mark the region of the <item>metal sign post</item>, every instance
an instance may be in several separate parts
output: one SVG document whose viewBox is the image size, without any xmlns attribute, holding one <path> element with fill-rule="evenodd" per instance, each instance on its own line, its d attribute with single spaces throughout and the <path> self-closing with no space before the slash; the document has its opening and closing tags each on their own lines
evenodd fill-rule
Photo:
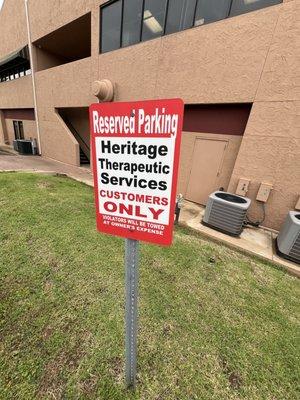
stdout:
<svg viewBox="0 0 300 400">
<path fill-rule="evenodd" d="M 138 289 L 138 274 L 139 252 L 139 241 L 130 239 L 125 239 L 125 270 L 126 304 L 126 315 L 125 319 L 126 329 L 126 355 L 125 353 L 126 361 L 125 368 L 126 386 L 134 389 L 136 381 L 137 357 L 137 311 Z"/>
</svg>

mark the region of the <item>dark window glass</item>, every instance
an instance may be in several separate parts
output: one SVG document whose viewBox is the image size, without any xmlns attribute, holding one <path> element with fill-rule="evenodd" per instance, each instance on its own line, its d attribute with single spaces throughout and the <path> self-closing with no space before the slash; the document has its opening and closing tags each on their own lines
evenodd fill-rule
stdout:
<svg viewBox="0 0 300 400">
<path fill-rule="evenodd" d="M 16 141 L 18 139 L 24 139 L 24 138 L 23 121 L 13 121 L 14 133 Z"/>
<path fill-rule="evenodd" d="M 140 41 L 141 29 L 142 12 L 143 2 L 142 0 L 124 0 L 123 13 L 123 20 L 122 43 L 122 47 L 132 45 L 137 43 Z"/>
<path fill-rule="evenodd" d="M 24 122 L 20 121 L 18 122 L 19 128 L 19 133 L 20 139 L 24 139 L 24 136 L 23 123 Z"/>
<path fill-rule="evenodd" d="M 223 19 L 228 16 L 231 0 L 198 0 L 197 9 L 196 8 L 195 26 L 199 26 L 204 24 L 209 23 Z"/>
<path fill-rule="evenodd" d="M 101 51 L 102 53 L 120 48 L 121 34 L 121 22 L 122 6 L 122 2 L 123 1 L 119 0 L 101 9 Z"/>
<path fill-rule="evenodd" d="M 169 0 L 168 10 L 165 34 L 181 31 L 188 28 L 192 27 L 194 22 L 195 9 L 197 0 Z"/>
<path fill-rule="evenodd" d="M 142 39 L 143 41 L 158 37 L 164 35 L 164 27 L 166 14 L 166 10 L 167 0 L 145 0 L 144 12 L 143 21 L 143 26 Z"/>
<path fill-rule="evenodd" d="M 233 0 L 231 9 L 230 16 L 233 16 L 245 13 L 256 10 L 262 8 L 282 3 L 282 0 Z"/>
</svg>

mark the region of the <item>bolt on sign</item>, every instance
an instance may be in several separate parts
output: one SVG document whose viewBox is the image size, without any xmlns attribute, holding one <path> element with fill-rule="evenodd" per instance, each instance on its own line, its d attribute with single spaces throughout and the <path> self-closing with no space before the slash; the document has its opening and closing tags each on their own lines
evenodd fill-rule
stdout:
<svg viewBox="0 0 300 400">
<path fill-rule="evenodd" d="M 93 165 L 96 209 L 97 227 L 99 231 L 134 240 L 138 240 L 165 245 L 171 245 L 174 219 L 177 180 L 181 135 L 183 119 L 183 102 L 179 99 L 93 104 L 90 108 L 91 142 Z"/>
</svg>

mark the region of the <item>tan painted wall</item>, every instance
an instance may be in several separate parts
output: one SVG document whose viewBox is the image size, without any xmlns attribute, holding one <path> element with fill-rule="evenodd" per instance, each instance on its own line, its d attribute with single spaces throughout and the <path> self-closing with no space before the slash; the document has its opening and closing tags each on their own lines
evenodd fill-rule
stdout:
<svg viewBox="0 0 300 400">
<path fill-rule="evenodd" d="M 37 134 L 36 125 L 35 121 L 25 120 L 21 120 L 23 121 L 24 137 L 25 139 L 36 138 L 37 140 Z M 10 145 L 12 145 L 12 143 L 15 138 L 13 124 L 13 120 L 11 119 L 5 119 L 5 122 Z"/>
<path fill-rule="evenodd" d="M 38 110 L 40 127 L 42 134 L 42 147 L 44 156 L 75 165 L 79 165 L 78 143 L 62 121 L 55 112 L 55 108 L 64 107 L 74 107 L 87 106 L 95 100 L 90 93 L 90 74 L 91 62 L 89 57 L 81 60 L 42 71 L 36 72 L 37 99 L 39 106 Z"/>
<path fill-rule="evenodd" d="M 53 113 L 55 107 L 75 107 L 86 106 L 95 101 L 95 97 L 91 93 L 91 62 L 90 58 L 86 58 L 77 61 L 62 65 L 46 70 L 37 72 L 36 75 L 37 97 L 41 109 L 44 107 L 52 107 L 52 109 L 48 112 Z"/>
<path fill-rule="evenodd" d="M 229 183 L 236 159 L 242 139 L 241 136 L 201 133 L 189 132 L 183 132 L 182 137 L 179 174 L 177 192 L 181 193 L 185 196 L 187 189 L 192 163 L 192 158 L 195 141 L 198 138 L 203 138 L 217 140 L 223 140 L 228 141 L 228 146 L 225 153 L 220 175 L 217 180 L 216 185 L 216 189 L 222 187 L 226 190 L 228 187 Z"/>
<path fill-rule="evenodd" d="M 58 161 L 62 160 L 66 163 L 75 165 L 80 166 L 79 155 L 79 146 L 77 142 L 74 137 L 65 124 L 57 112 L 56 111 L 51 114 L 51 120 L 40 120 L 41 128 L 43 132 L 41 139 L 44 157 L 53 158 Z"/>
<path fill-rule="evenodd" d="M 235 189 L 239 178 L 243 177 L 251 180 L 250 190 L 248 194 L 252 199 L 255 199 L 260 183 L 263 182 L 274 184 L 274 189 L 267 204 L 267 217 L 265 222 L 265 226 L 274 227 L 278 228 L 283 220 L 288 210 L 293 210 L 300 194 L 300 164 L 299 109 L 300 102 L 276 102 L 264 103 L 259 102 L 254 105 L 233 173 L 229 188 L 233 192 Z M 254 202 L 252 206 L 252 218 L 258 218 L 261 214 L 261 207 Z"/>
<path fill-rule="evenodd" d="M 254 200 L 261 182 L 266 182 L 274 185 L 274 189 L 266 206 L 267 216 L 264 225 L 278 230 L 288 211 L 294 209 L 300 193 L 300 105 L 299 44 L 300 30 L 299 25 L 300 1 L 290 1 L 283 5 L 280 11 L 278 22 L 274 31 L 272 44 L 267 57 L 263 73 L 258 88 L 251 114 L 229 187 L 230 190 L 235 190 L 239 176 L 248 178 L 252 181 L 248 195 Z M 250 212 L 253 218 L 259 218 L 261 214 L 261 206 L 254 201 Z"/>
<path fill-rule="evenodd" d="M 102 0 L 31 0 L 29 2 L 30 9 L 32 40 L 33 42 L 39 38 L 56 29 L 70 22 L 84 14 L 88 13 L 92 7 L 98 6 Z M 40 6 L 42 1 L 42 7 Z"/>
<path fill-rule="evenodd" d="M 38 48 L 35 46 L 33 46 L 33 57 L 35 68 L 36 71 L 45 70 L 43 69 L 51 68 L 60 64 L 64 62 L 65 61 L 61 58 L 56 56 L 42 49 Z"/>
<path fill-rule="evenodd" d="M 0 28 L 1 32 L 0 49 L 0 58 L 9 54 L 25 46 L 27 42 L 26 19 L 25 14 L 24 0 L 4 0 L 4 3 L 0 12 Z M 8 38 L 5 40 L 1 39 L 3 38 Z"/>
<path fill-rule="evenodd" d="M 87 108 L 83 109 L 84 108 L 73 108 L 64 112 L 64 113 L 73 126 L 79 134 L 88 147 L 90 147 L 89 117 L 88 110 Z"/>
<path fill-rule="evenodd" d="M 31 76 L 29 75 L 14 80 L 0 83 L 0 109 L 11 108 L 33 108 L 33 97 Z"/>
<path fill-rule="evenodd" d="M 292 208 L 300 189 L 299 110 L 299 61 L 296 57 L 299 52 L 299 27 L 300 0 L 285 0 L 283 4 L 170 35 L 99 56 L 99 6 L 104 0 L 42 0 L 29 0 L 33 41 L 88 12 L 92 11 L 92 57 L 36 73 L 37 92 L 43 149 L 43 155 L 72 164 L 79 164 L 78 145 L 54 111 L 56 107 L 85 107 L 96 100 L 91 94 L 91 83 L 96 79 L 109 78 L 115 83 L 116 91 L 115 99 L 121 101 L 154 98 L 181 97 L 187 103 L 209 103 L 254 102 L 250 118 L 234 168 L 229 188 L 234 191 L 239 177 L 249 177 L 252 181 L 249 194 L 254 200 L 258 183 L 263 180 L 272 182 L 275 188 L 268 203 L 266 225 L 277 229 L 288 209 Z M 0 34 L 11 39 L 0 42 L 0 57 L 26 44 L 23 0 L 6 0 L 0 15 Z M 0 108 L 32 107 L 32 92 L 29 84 L 22 79 L 0 85 Z M 253 216 L 258 215 L 253 203 Z M 183 169 L 187 161 L 183 156 Z"/>
</svg>

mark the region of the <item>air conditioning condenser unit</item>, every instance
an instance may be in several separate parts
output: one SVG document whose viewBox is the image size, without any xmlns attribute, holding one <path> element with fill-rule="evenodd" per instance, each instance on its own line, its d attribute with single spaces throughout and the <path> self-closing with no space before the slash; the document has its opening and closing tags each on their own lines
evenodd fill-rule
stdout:
<svg viewBox="0 0 300 400">
<path fill-rule="evenodd" d="M 18 144 L 18 140 L 13 140 L 13 149 L 18 152 L 19 151 Z"/>
<path fill-rule="evenodd" d="M 276 248 L 278 255 L 282 257 L 300 264 L 300 212 L 290 211 L 287 216 L 285 221 L 281 228 L 278 236 L 276 239 Z"/>
<path fill-rule="evenodd" d="M 205 213 L 202 222 L 204 225 L 233 236 L 239 236 L 243 230 L 246 215 L 251 203 L 251 199 L 226 192 L 216 191 L 210 195 L 206 207 Z"/>
</svg>

